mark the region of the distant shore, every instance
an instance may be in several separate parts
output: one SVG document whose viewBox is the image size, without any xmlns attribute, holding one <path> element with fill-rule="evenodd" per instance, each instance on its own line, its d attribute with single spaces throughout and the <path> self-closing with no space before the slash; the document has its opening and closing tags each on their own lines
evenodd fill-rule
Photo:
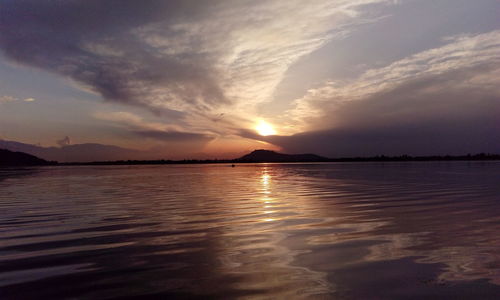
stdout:
<svg viewBox="0 0 500 300">
<path fill-rule="evenodd" d="M 441 156 L 413 156 L 407 155 L 391 156 L 379 155 L 381 156 L 362 157 L 328 158 L 313 154 L 286 154 L 263 149 L 255 150 L 248 154 L 236 159 L 213 159 L 199 160 L 195 159 L 173 160 L 167 160 L 163 159 L 155 160 L 126 160 L 104 161 L 80 162 L 65 162 L 61 163 L 54 161 L 48 161 L 32 155 L 21 152 L 15 152 L 0 149 L 0 166 L 39 166 L 43 165 L 62 166 L 89 165 L 154 165 L 177 164 L 229 164 L 233 165 L 237 164 L 254 163 L 307 163 L 330 162 L 399 162 L 422 161 L 485 161 L 500 160 L 500 154 L 481 153 L 472 155 L 471 154 L 456 156 L 449 155 Z"/>
<path fill-rule="evenodd" d="M 500 160 L 500 155 L 496 154 L 482 154 L 455 156 L 448 155 L 444 156 L 410 156 L 406 155 L 398 156 L 386 156 L 362 157 L 334 158 L 328 158 L 315 161 L 307 160 L 303 161 L 293 160 L 281 160 L 277 161 L 269 160 L 242 160 L 238 159 L 228 160 L 220 160 L 216 159 L 202 160 L 191 159 L 181 160 L 129 160 L 107 161 L 85 162 L 78 162 L 58 163 L 57 165 L 65 166 L 84 165 L 153 165 L 176 164 L 236 164 L 259 163 L 306 163 L 329 162 L 394 162 L 439 161 L 489 161 Z"/>
</svg>

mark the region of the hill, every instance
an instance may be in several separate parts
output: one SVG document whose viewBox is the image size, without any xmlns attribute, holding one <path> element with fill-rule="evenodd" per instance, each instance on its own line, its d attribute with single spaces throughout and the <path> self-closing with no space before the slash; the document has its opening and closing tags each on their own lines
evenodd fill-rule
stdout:
<svg viewBox="0 0 500 300">
<path fill-rule="evenodd" d="M 274 151 L 266 150 L 254 150 L 254 151 L 235 160 L 238 162 L 318 162 L 329 161 L 329 159 L 324 157 L 319 156 L 314 154 L 287 154 L 279 153 Z"/>
<path fill-rule="evenodd" d="M 105 145 L 93 143 L 78 144 L 68 145 L 60 147 L 42 147 L 37 145 L 21 143 L 20 142 L 3 140 L 0 139 L 0 148 L 18 152 L 22 152 L 39 157 L 46 160 L 64 162 L 79 162 L 102 161 L 134 159 L 142 159 L 146 158 L 146 154 L 139 151 L 111 145 Z"/>
<path fill-rule="evenodd" d="M 3 149 L 0 149 L 0 166 L 26 166 L 43 165 L 47 165 L 54 164 L 54 162 L 49 162 L 32 155 L 21 152 L 15 152 Z"/>
</svg>

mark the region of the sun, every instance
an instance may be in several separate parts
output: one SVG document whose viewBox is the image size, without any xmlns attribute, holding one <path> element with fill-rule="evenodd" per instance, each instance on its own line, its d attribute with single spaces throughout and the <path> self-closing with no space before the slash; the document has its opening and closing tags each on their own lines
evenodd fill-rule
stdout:
<svg viewBox="0 0 500 300">
<path fill-rule="evenodd" d="M 276 132 L 272 126 L 268 123 L 262 120 L 259 120 L 259 121 L 255 127 L 256 130 L 258 134 L 262 136 L 275 135 L 276 133 Z"/>
</svg>

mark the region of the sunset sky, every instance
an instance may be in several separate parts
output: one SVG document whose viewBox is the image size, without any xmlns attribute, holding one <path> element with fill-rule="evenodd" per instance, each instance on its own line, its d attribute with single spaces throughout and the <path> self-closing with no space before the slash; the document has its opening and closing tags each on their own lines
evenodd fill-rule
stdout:
<svg viewBox="0 0 500 300">
<path fill-rule="evenodd" d="M 262 1 L 118 0 L 44 1 L 3 0 L 0 4 L 0 139 L 47 146 L 89 143 L 97 143 L 147 151 L 166 158 L 229 157 L 255 149 L 274 149 L 289 153 L 314 153 L 334 157 L 338 156 L 461 154 L 484 152 L 500 153 L 500 1 L 496 0 L 354 0 L 322 1 L 276 0 Z"/>
</svg>

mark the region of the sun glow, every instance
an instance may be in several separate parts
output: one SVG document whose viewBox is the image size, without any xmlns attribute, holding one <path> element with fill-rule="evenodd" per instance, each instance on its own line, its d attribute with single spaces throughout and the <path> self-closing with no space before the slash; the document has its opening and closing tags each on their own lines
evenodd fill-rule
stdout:
<svg viewBox="0 0 500 300">
<path fill-rule="evenodd" d="M 256 126 L 255 128 L 258 134 L 262 136 L 275 135 L 276 133 L 276 132 L 272 126 L 268 123 L 262 120 L 260 120 Z"/>
</svg>

